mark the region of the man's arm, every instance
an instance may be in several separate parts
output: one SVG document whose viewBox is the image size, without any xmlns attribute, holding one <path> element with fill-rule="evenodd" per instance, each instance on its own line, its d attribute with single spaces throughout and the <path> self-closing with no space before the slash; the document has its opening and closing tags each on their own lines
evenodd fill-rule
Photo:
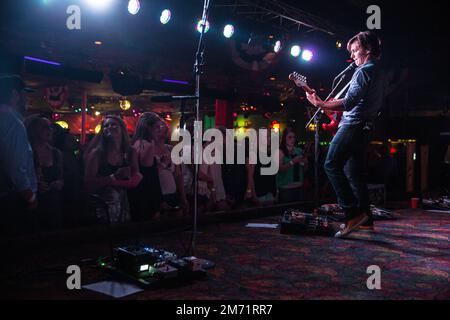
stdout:
<svg viewBox="0 0 450 320">
<path fill-rule="evenodd" d="M 306 93 L 308 101 L 315 106 L 326 110 L 337 111 L 342 111 L 343 109 L 344 99 L 341 99 L 324 102 L 321 98 L 317 96 L 315 90 L 313 94 Z"/>
<path fill-rule="evenodd" d="M 15 191 L 17 192 L 22 199 L 31 205 L 36 202 L 36 185 L 31 184 L 35 176 L 33 157 L 25 130 L 21 125 L 12 125 L 3 138 L 7 143 L 2 145 L 3 147 L 1 151 L 4 156 L 3 162 L 5 171 L 9 178 Z"/>
<path fill-rule="evenodd" d="M 336 100 L 324 102 L 323 101 L 321 105 L 318 106 L 326 110 L 339 111 L 343 111 L 343 109 L 344 99 L 339 99 L 337 100 Z"/>
<path fill-rule="evenodd" d="M 351 82 L 350 87 L 345 97 L 346 98 L 330 101 L 324 102 L 321 98 L 317 96 L 315 90 L 313 94 L 307 94 L 307 98 L 314 106 L 322 108 L 326 110 L 337 111 L 349 111 L 363 98 L 366 93 L 370 83 L 370 77 L 368 73 L 364 70 L 360 68 L 355 74 Z"/>
<path fill-rule="evenodd" d="M 29 189 L 32 189 L 32 187 L 29 175 L 31 174 L 35 174 L 33 163 L 32 154 L 24 128 L 16 127 L 8 132 L 5 140 L 9 142 L 5 151 L 5 171 L 9 176 L 16 191 L 21 191 Z"/>
</svg>

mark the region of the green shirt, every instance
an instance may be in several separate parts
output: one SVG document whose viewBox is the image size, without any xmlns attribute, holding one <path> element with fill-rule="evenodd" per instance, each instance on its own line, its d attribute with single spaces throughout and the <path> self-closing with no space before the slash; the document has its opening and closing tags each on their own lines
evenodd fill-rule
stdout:
<svg viewBox="0 0 450 320">
<path fill-rule="evenodd" d="M 277 188 L 284 187 L 294 182 L 298 182 L 303 185 L 304 180 L 303 165 L 301 164 L 296 164 L 290 167 L 287 171 L 279 171 L 277 175 Z M 293 152 L 292 156 L 284 154 L 282 161 L 282 164 L 286 164 L 290 162 L 294 158 L 297 156 L 303 156 L 303 150 L 295 146 Z M 297 179 L 295 179 L 295 170 L 299 170 Z M 298 166 L 298 169 L 295 168 Z"/>
</svg>

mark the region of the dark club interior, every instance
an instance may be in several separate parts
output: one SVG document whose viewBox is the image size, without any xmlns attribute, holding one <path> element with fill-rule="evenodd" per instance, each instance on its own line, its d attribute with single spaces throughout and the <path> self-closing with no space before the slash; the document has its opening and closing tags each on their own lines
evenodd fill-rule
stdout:
<svg viewBox="0 0 450 320">
<path fill-rule="evenodd" d="M 196 301 L 252 300 L 246 308 L 222 310 L 226 314 L 262 315 L 280 311 L 282 303 L 269 310 L 267 301 L 306 300 L 448 300 L 450 296 L 450 130 L 447 29 L 442 4 L 427 5 L 400 1 L 341 0 L 337 1 L 251 0 L 18 0 L 0 2 L 0 173 L 1 249 L 0 296 L 2 300 L 151 300 L 190 301 L 171 305 L 173 315 L 211 314 L 220 310 L 195 309 Z"/>
</svg>

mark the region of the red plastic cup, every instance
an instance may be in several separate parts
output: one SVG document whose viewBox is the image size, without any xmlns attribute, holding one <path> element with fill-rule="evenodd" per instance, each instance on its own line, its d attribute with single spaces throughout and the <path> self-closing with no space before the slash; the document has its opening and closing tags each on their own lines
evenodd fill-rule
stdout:
<svg viewBox="0 0 450 320">
<path fill-rule="evenodd" d="M 418 208 L 419 202 L 419 198 L 411 198 L 411 208 L 416 209 Z"/>
</svg>

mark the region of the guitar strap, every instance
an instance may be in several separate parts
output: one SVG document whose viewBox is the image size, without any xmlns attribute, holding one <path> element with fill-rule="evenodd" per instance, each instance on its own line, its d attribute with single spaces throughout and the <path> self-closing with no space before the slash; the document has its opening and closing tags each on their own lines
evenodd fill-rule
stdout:
<svg viewBox="0 0 450 320">
<path fill-rule="evenodd" d="M 335 100 L 340 98 L 349 87 L 351 82 L 350 80 L 343 88 L 334 98 Z"/>
</svg>

